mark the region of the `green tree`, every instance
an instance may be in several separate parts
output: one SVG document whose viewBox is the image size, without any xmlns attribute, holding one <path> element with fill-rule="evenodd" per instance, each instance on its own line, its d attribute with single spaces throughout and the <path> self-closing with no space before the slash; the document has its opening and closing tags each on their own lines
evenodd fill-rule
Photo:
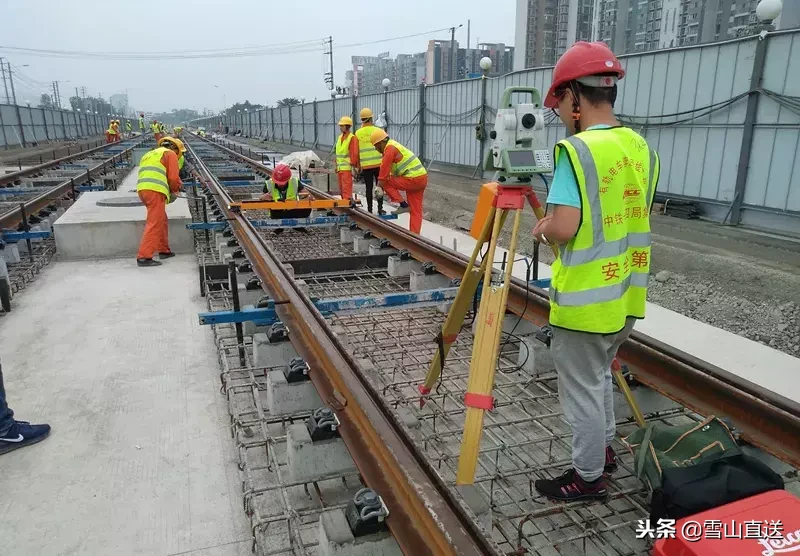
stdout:
<svg viewBox="0 0 800 556">
<path fill-rule="evenodd" d="M 301 101 L 295 97 L 288 97 L 277 101 L 277 107 L 300 105 Z"/>
</svg>

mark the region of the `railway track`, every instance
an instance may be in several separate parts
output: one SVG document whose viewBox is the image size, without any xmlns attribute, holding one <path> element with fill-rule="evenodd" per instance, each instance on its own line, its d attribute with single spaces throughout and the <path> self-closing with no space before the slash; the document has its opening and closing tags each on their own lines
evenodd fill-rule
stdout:
<svg viewBox="0 0 800 556">
<path fill-rule="evenodd" d="M 634 535 L 636 522 L 648 515 L 646 495 L 632 471 L 632 459 L 620 445 L 621 467 L 611 480 L 608 503 L 561 505 L 546 502 L 532 489 L 535 478 L 557 475 L 570 461 L 570 432 L 558 403 L 555 375 L 543 345 L 536 345 L 532 332 L 547 322 L 546 292 L 516 279 L 509 297 L 510 329 L 503 342 L 495 387 L 496 409 L 488 414 L 474 488 L 456 488 L 455 476 L 465 410 L 463 400 L 471 353 L 472 331 L 460 333 L 441 380 L 421 409 L 417 390 L 436 348 L 433 339 L 447 314 L 433 300 L 413 297 L 414 278 L 388 269 L 387 258 L 403 249 L 413 260 L 408 264 L 433 263 L 436 272 L 421 279 L 446 297 L 467 265 L 464 256 L 359 209 L 337 209 L 349 222 L 305 231 L 285 230 L 281 235 L 253 225 L 267 216 L 254 210 L 239 214 L 228 210 L 229 203 L 257 195 L 270 166 L 259 163 L 248 148 L 237 152 L 204 139 L 190 137 L 190 154 L 201 178 L 203 203 L 195 203 L 194 216 L 227 223 L 227 237 L 207 230 L 194 232 L 201 265 L 221 263 L 215 242 L 223 236 L 242 249 L 233 256 L 249 270 L 240 277 L 269 294 L 277 317 L 290 328 L 292 344 L 312 368 L 310 376 L 322 400 L 341 418 L 341 436 L 358 465 L 358 472 L 300 485 L 286 479 L 286 463 L 281 454 L 289 424 L 307 419 L 308 414 L 270 415 L 261 399 L 269 370 L 255 366 L 252 338 L 238 325 L 215 324 L 223 390 L 227 395 L 244 477 L 245 507 L 251 517 L 257 546 L 264 554 L 311 554 L 319 512 L 344 505 L 363 482 L 384 497 L 391 512 L 386 524 L 406 554 L 649 554 L 649 547 Z M 637 332 L 619 353 L 634 378 L 657 402 L 646 418 L 679 425 L 711 413 L 732 419 L 743 440 L 777 457 L 789 489 L 798 490 L 795 467 L 800 465 L 800 409 L 797 404 Z M 226 280 L 206 280 L 205 289 L 211 311 L 237 310 Z M 373 256 L 354 252 L 353 236 L 378 246 Z M 623 417 L 617 425 L 622 435 L 634 429 L 633 419 Z M 384 300 L 408 293 L 405 303 L 391 306 Z M 309 189 L 315 198 L 329 198 L 325 192 Z M 351 310 L 357 306 L 372 303 L 370 310 Z"/>
<path fill-rule="evenodd" d="M 51 151 L 52 158 L 30 167 L 0 175 L 0 239 L 17 241 L 14 232 L 23 232 L 27 229 L 37 229 L 47 232 L 52 231 L 52 222 L 65 211 L 61 203 L 74 201 L 81 191 L 114 188 L 117 180 L 117 173 L 127 173 L 131 167 L 132 149 L 144 140 L 138 137 L 108 145 L 101 145 L 55 158 L 56 154 L 66 153 L 66 147 Z M 6 256 L 8 290 L 13 294 L 23 289 L 51 259 L 55 252 L 55 242 L 51 234 L 44 238 L 24 239 L 17 242 L 18 257 Z M 4 292 L 0 315 L 8 306 L 9 301 Z"/>
</svg>

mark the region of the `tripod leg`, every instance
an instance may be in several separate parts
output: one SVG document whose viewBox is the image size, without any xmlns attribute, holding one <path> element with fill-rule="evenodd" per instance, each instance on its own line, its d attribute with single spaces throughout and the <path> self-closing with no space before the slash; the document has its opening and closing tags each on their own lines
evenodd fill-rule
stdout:
<svg viewBox="0 0 800 556">
<path fill-rule="evenodd" d="M 442 371 L 442 359 L 446 359 L 451 346 L 455 341 L 462 327 L 467 312 L 471 304 L 479 283 L 484 274 L 487 262 L 493 259 L 487 255 L 483 258 L 479 266 L 475 266 L 481 248 L 488 238 L 496 219 L 499 223 L 501 230 L 506 217 L 505 211 L 498 214 L 496 208 L 492 207 L 482 230 L 464 274 L 460 286 L 441 331 L 441 340 L 430 366 L 424 382 L 418 388 L 421 395 L 420 402 L 420 408 L 425 405 L 425 397 L 439 379 Z"/>
<path fill-rule="evenodd" d="M 478 318 L 478 327 L 473 347 L 467 390 L 464 401 L 467 408 L 456 481 L 459 485 L 473 483 L 478 459 L 485 411 L 493 409 L 492 391 L 499 353 L 500 337 L 507 304 L 508 294 L 522 210 L 515 210 L 514 223 L 508 253 L 509 266 L 505 270 L 503 283 L 499 285 L 491 285 L 491 267 L 487 268 L 484 278 L 483 290 Z M 495 226 L 487 257 L 493 260 L 500 229 L 498 220 Z"/>
</svg>

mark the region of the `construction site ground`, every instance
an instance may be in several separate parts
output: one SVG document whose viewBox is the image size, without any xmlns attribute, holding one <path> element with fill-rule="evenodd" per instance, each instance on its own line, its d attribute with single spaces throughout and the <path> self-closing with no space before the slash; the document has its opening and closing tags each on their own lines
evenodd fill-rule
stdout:
<svg viewBox="0 0 800 556">
<path fill-rule="evenodd" d="M 800 358 L 800 267 L 800 238 L 787 238 L 700 220 L 689 220 L 654 214 L 651 222 L 653 233 L 653 252 L 652 273 L 656 276 L 649 287 L 648 300 L 689 317 L 764 344 Z M 469 224 L 481 184 L 485 181 L 438 171 L 434 161 L 424 199 L 424 218 L 451 228 L 463 228 Z M 236 137 L 238 141 L 283 152 L 291 152 L 310 148 Z M 521 238 L 520 251 L 530 256 L 533 251 L 533 237 L 529 234 Z M 523 218 L 523 229 L 531 230 L 536 222 L 532 211 L 527 209 Z M 541 261 L 550 264 L 554 258 L 548 250 L 542 249 L 540 253 Z M 510 226 L 506 226 L 501 242 L 506 244 L 510 238 Z M 330 161 L 329 151 L 316 150 L 317 154 L 325 161 Z M 363 196 L 365 186 L 359 182 L 354 189 Z M 545 193 L 543 186 L 539 192 L 543 202 Z"/>
<path fill-rule="evenodd" d="M 66 147 L 68 146 L 81 147 L 91 147 L 104 137 L 98 135 L 88 138 L 83 138 L 75 140 L 41 142 L 36 145 L 23 148 L 11 148 L 7 150 L 0 150 L 0 167 L 14 165 L 19 159 L 28 160 L 32 160 L 36 158 L 40 155 L 50 154 L 53 150 L 58 149 L 57 156 L 67 156 Z M 53 157 L 49 156 L 44 158 L 45 161 Z"/>
</svg>

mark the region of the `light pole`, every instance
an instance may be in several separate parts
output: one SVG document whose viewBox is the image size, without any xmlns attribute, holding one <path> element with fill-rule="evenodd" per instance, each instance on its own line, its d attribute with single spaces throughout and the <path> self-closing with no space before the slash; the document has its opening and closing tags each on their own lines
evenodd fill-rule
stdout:
<svg viewBox="0 0 800 556">
<path fill-rule="evenodd" d="M 389 78 L 384 78 L 381 83 L 384 89 L 384 115 L 385 125 L 384 129 L 388 132 L 389 123 L 388 110 L 388 92 L 391 82 Z"/>
<path fill-rule="evenodd" d="M 759 21 L 758 25 L 761 33 L 767 31 L 772 24 L 774 20 L 780 16 L 782 9 L 782 5 L 781 0 L 761 0 L 756 8 L 756 15 Z"/>
<path fill-rule="evenodd" d="M 481 82 L 481 103 L 480 122 L 476 129 L 476 137 L 480 143 L 480 149 L 479 160 L 473 176 L 480 170 L 482 175 L 483 162 L 485 153 L 486 125 L 486 98 L 487 78 L 492 66 L 492 60 L 488 57 L 484 57 L 479 61 L 479 65 L 482 71 Z"/>
</svg>

